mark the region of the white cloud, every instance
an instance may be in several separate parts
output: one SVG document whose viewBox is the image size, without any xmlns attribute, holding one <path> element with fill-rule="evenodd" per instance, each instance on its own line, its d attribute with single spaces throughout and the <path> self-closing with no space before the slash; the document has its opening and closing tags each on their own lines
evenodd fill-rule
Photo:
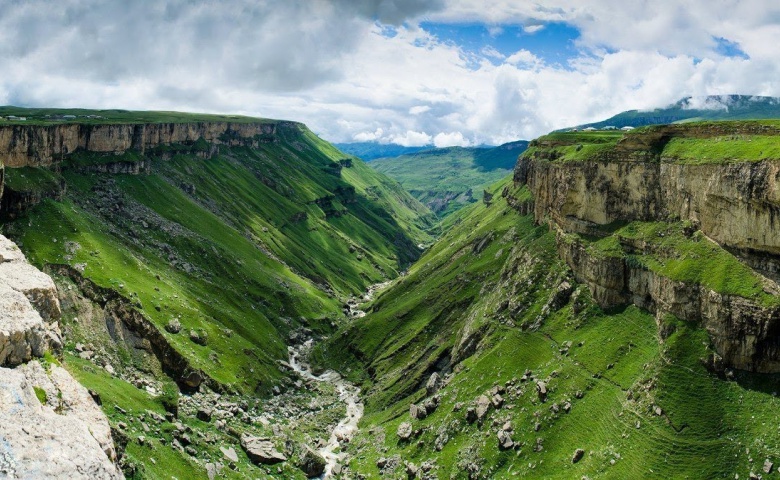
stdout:
<svg viewBox="0 0 780 480">
<path fill-rule="evenodd" d="M 409 114 L 413 115 L 417 115 L 425 113 L 431 110 L 431 107 L 427 105 L 417 105 L 419 106 L 414 106 L 409 109 Z"/>
<path fill-rule="evenodd" d="M 520 65 L 531 66 L 539 64 L 541 61 L 538 57 L 528 50 L 522 49 L 507 58 L 505 62 L 514 65 Z"/>
<path fill-rule="evenodd" d="M 353 135 L 353 139 L 357 142 L 365 142 L 378 141 L 382 139 L 384 132 L 382 128 L 378 128 L 373 132 L 361 132 Z"/>
<path fill-rule="evenodd" d="M 156 2 L 104 2 L 96 0 L 5 2 L 0 20 L 0 104 L 228 112 L 302 121 L 329 140 L 396 142 L 407 145 L 456 142 L 497 143 L 538 136 L 549 130 L 600 119 L 627 109 L 661 107 L 689 95 L 740 94 L 780 96 L 780 52 L 774 47 L 780 35 L 780 3 L 755 0 L 688 0 L 671 5 L 666 2 L 551 0 L 520 2 L 512 0 L 454 0 L 431 2 L 420 0 L 292 0 L 285 2 L 238 0 L 171 0 Z M 527 49 L 521 49 L 495 66 L 496 52 L 487 49 L 480 58 L 469 57 L 455 45 L 437 41 L 416 24 L 420 20 L 484 22 L 496 35 L 504 25 L 521 25 L 530 34 L 552 21 L 568 23 L 582 32 L 573 47 L 575 58 L 563 66 L 547 64 Z M 718 37 L 737 44 L 750 58 L 728 58 L 718 51 Z"/>
<path fill-rule="evenodd" d="M 540 24 L 536 24 L 538 25 L 527 25 L 523 27 L 523 31 L 526 33 L 531 34 L 535 33 L 544 29 L 544 25 Z"/>
<path fill-rule="evenodd" d="M 461 132 L 452 132 L 450 133 L 440 133 L 435 136 L 433 140 L 434 144 L 437 148 L 440 148 L 456 146 L 465 147 L 470 145 L 471 143 L 465 138 Z"/>
<path fill-rule="evenodd" d="M 402 146 L 413 147 L 431 145 L 432 137 L 424 132 L 408 131 L 404 134 L 399 134 L 388 137 L 391 142 Z"/>
</svg>

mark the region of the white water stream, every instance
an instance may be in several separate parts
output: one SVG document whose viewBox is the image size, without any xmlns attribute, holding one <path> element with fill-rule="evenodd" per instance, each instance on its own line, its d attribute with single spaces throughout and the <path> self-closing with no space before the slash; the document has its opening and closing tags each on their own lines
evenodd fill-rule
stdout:
<svg viewBox="0 0 780 480">
<path fill-rule="evenodd" d="M 343 460 L 344 453 L 336 453 L 342 442 L 348 442 L 358 430 L 358 422 L 362 418 L 364 407 L 359 395 L 360 389 L 348 381 L 342 378 L 337 372 L 329 370 L 320 375 L 313 375 L 310 366 L 301 359 L 302 354 L 311 348 L 314 341 L 310 339 L 302 345 L 295 347 L 288 347 L 290 365 L 302 378 L 319 382 L 327 382 L 334 385 L 341 401 L 346 404 L 346 415 L 333 430 L 329 440 L 326 445 L 317 451 L 326 461 L 325 473 L 319 478 L 325 479 L 330 478 L 333 468 Z"/>
<path fill-rule="evenodd" d="M 301 345 L 288 347 L 289 364 L 303 379 L 321 382 L 327 382 L 334 385 L 341 401 L 346 404 L 346 415 L 333 430 L 329 440 L 325 446 L 318 449 L 318 453 L 326 460 L 326 466 L 324 474 L 318 478 L 323 479 L 331 478 L 334 467 L 343 461 L 345 454 L 336 452 L 342 444 L 349 442 L 358 430 L 358 424 L 363 415 L 364 406 L 360 398 L 360 389 L 350 382 L 342 378 L 340 374 L 332 370 L 328 370 L 320 375 L 314 375 L 309 364 L 304 359 L 314 343 L 312 338 Z M 357 308 L 359 304 L 371 300 L 376 292 L 388 286 L 391 282 L 385 282 L 368 287 L 366 294 L 358 301 L 349 301 L 349 316 L 357 318 L 363 317 L 366 313 Z"/>
</svg>

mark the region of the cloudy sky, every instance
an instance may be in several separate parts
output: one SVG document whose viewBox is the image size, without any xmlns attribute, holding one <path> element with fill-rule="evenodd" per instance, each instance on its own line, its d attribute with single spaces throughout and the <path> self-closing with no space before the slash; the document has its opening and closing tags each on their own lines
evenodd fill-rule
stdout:
<svg viewBox="0 0 780 480">
<path fill-rule="evenodd" d="M 0 104 L 102 108 L 157 109 L 245 114 L 302 121 L 327 140 L 342 142 L 375 140 L 410 145 L 465 145 L 529 139 L 556 128 L 602 119 L 627 109 L 665 106 L 685 96 L 735 93 L 780 96 L 780 2 L 757 0 L 305 0 L 0 0 Z"/>
</svg>

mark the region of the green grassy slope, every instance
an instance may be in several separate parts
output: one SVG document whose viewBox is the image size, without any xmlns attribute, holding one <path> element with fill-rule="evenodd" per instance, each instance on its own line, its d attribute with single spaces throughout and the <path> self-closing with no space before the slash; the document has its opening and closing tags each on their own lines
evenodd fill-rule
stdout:
<svg viewBox="0 0 780 480">
<path fill-rule="evenodd" d="M 525 150 L 528 142 L 518 141 L 492 148 L 454 147 L 423 151 L 391 158 L 378 159 L 369 163 L 370 166 L 398 181 L 419 200 L 437 213 L 440 217 L 444 217 L 464 206 L 480 200 L 483 189 L 507 175 L 514 166 L 518 156 Z"/>
<path fill-rule="evenodd" d="M 87 278 L 139 302 L 141 310 L 161 329 L 171 318 L 180 318 L 185 329 L 204 330 L 211 339 L 206 347 L 192 343 L 184 334 L 166 336 L 193 364 L 221 383 L 251 391 L 260 382 L 272 381 L 280 375 L 274 360 L 286 358 L 286 333 L 302 323 L 339 318 L 342 300 L 365 289 L 367 285 L 393 277 L 420 254 L 416 244 L 428 241 L 429 213 L 397 185 L 354 159 L 351 166 L 334 173 L 332 167 L 343 155 L 301 126 L 281 131 L 279 142 L 264 144 L 258 149 L 223 148 L 215 158 L 205 160 L 190 154 L 177 154 L 169 161 L 153 160 L 152 175 L 116 175 L 84 173 L 66 160 L 62 176 L 69 189 L 63 202 L 47 200 L 17 222 L 4 226 L 7 233 L 19 242 L 35 264 L 64 263 L 81 268 Z M 28 169 L 8 170 L 9 185 L 22 186 L 33 177 Z M 38 176 L 50 183 L 49 173 Z"/>
<path fill-rule="evenodd" d="M 635 307 L 609 311 L 600 310 L 590 299 L 588 289 L 573 282 L 556 253 L 553 235 L 546 226 L 535 226 L 530 216 L 520 216 L 498 196 L 491 205 L 476 204 L 458 213 L 453 228 L 402 277 L 374 301 L 367 317 L 356 320 L 319 353 L 322 362 L 350 369 L 367 391 L 367 411 L 359 436 L 350 444 L 351 468 L 371 478 L 402 475 L 404 462 L 425 466 L 435 478 L 734 478 L 760 472 L 765 458 L 776 462 L 780 451 L 778 376 L 738 373 L 729 381 L 707 371 L 700 360 L 712 352 L 705 330 L 671 317 L 660 319 L 669 335 L 661 341 L 654 316 Z M 432 371 L 452 372 L 447 385 L 440 392 L 440 406 L 423 420 L 410 418 L 409 406 L 426 398 L 424 383 Z M 465 410 L 490 389 L 499 390 L 505 402 L 501 408 L 490 408 L 483 422 L 468 423 Z M 697 265 L 682 261 L 659 266 L 678 276 L 696 276 Z M 497 432 L 507 423 L 515 448 L 499 450 Z M 401 442 L 395 432 L 402 422 L 412 423 L 412 440 Z M 625 226 L 623 234 L 637 236 L 654 229 L 652 225 Z M 377 460 L 398 458 L 399 467 L 392 472 L 377 468 Z M 543 401 L 538 394 L 534 379 L 546 382 L 549 393 Z M 572 283 L 572 297 L 559 296 L 564 280 Z M 529 196 L 525 188 L 515 192 L 510 184 L 508 192 L 519 200 Z M 578 447 L 586 451 L 580 462 L 572 463 L 572 457 Z M 533 379 L 523 380 L 526 370 L 531 370 Z M 504 185 L 492 188 L 498 194 Z"/>
<path fill-rule="evenodd" d="M 300 124 L 289 124 L 277 130 L 277 139 L 253 149 L 221 147 L 215 157 L 203 158 L 203 145 L 172 145 L 144 155 L 134 152 L 110 156 L 76 151 L 55 169 L 6 169 L 6 198 L 24 198 L 28 192 L 42 200 L 19 218 L 2 225 L 3 233 L 15 240 L 33 263 L 43 268 L 51 264 L 68 264 L 96 285 L 120 293 L 127 308 L 141 313 L 194 368 L 202 371 L 224 390 L 223 400 L 248 405 L 251 415 L 272 414 L 291 442 L 313 444 L 310 436 L 330 436 L 321 430 L 329 422 L 335 424 L 343 411 L 334 407 L 310 415 L 305 427 L 286 419 L 284 409 L 294 407 L 305 411 L 319 393 L 308 390 L 274 409 L 257 404 L 276 387 L 296 390 L 279 360 L 287 360 L 288 335 L 303 327 L 324 335 L 345 318 L 342 308 L 348 298 L 364 291 L 368 285 L 395 277 L 421 254 L 417 244 L 429 243 L 434 216 L 395 182 L 323 141 Z M 85 299 L 72 279 L 54 275 L 61 292 L 66 295 L 62 325 L 66 335 L 64 364 L 84 386 L 98 393 L 118 439 L 128 441 L 123 466 L 130 478 L 206 478 L 205 462 L 226 464 L 221 474 L 227 478 L 304 478 L 292 459 L 278 469 L 254 467 L 237 444 L 236 430 L 264 436 L 276 435 L 269 425 L 247 423 L 241 415 L 228 420 L 228 428 L 196 419 L 194 411 L 163 421 L 151 419 L 165 414 L 164 395 L 159 395 L 161 385 L 173 386 L 144 344 L 116 340 L 116 312 Z M 118 162 L 151 161 L 151 173 L 139 175 L 96 173 L 95 168 Z M 181 439 L 179 428 L 185 428 L 192 443 L 188 452 L 173 446 L 173 437 Z M 230 468 L 219 447 L 233 445 L 240 459 Z M 46 196 L 64 185 L 66 193 L 57 201 Z M 183 329 L 173 334 L 164 328 L 175 319 Z M 79 357 L 84 349 L 96 352 L 91 362 Z M 148 380 L 158 393 L 149 393 L 144 387 Z M 159 112 L 143 112 L 144 119 Z M 192 333 L 205 340 L 194 342 Z M 111 364 L 113 375 L 102 366 Z"/>
</svg>

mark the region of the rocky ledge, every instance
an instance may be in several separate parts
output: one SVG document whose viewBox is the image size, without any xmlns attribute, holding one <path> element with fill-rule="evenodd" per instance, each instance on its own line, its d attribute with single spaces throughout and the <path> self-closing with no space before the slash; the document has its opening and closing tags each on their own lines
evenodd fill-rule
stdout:
<svg viewBox="0 0 780 480">
<path fill-rule="evenodd" d="M 578 280 L 588 285 L 596 301 L 604 308 L 632 303 L 661 315 L 669 313 L 685 320 L 698 322 L 709 331 L 715 349 L 729 367 L 762 372 L 780 372 L 780 311 L 757 300 L 724 294 L 695 283 L 676 281 L 632 263 L 630 258 L 593 255 L 576 239 L 610 237 L 615 229 L 630 222 L 683 222 L 754 270 L 769 295 L 776 295 L 780 279 L 780 159 L 765 156 L 753 146 L 775 136 L 780 140 L 778 126 L 755 122 L 724 123 L 653 127 L 605 141 L 605 135 L 583 133 L 553 134 L 535 141 L 517 163 L 514 176 L 515 183 L 527 185 L 533 197 L 530 207 L 537 222 L 548 222 L 557 232 L 559 253 L 567 262 Z M 677 151 L 666 147 L 677 144 Z"/>
<path fill-rule="evenodd" d="M 0 235 L 0 366 L 0 439 L 0 476 L 9 478 L 116 479 L 124 477 L 115 463 L 116 454 L 107 419 L 88 391 L 60 366 L 51 352 L 62 348 L 58 324 L 60 310 L 55 286 L 51 278 L 31 266 L 13 242 Z"/>
</svg>

